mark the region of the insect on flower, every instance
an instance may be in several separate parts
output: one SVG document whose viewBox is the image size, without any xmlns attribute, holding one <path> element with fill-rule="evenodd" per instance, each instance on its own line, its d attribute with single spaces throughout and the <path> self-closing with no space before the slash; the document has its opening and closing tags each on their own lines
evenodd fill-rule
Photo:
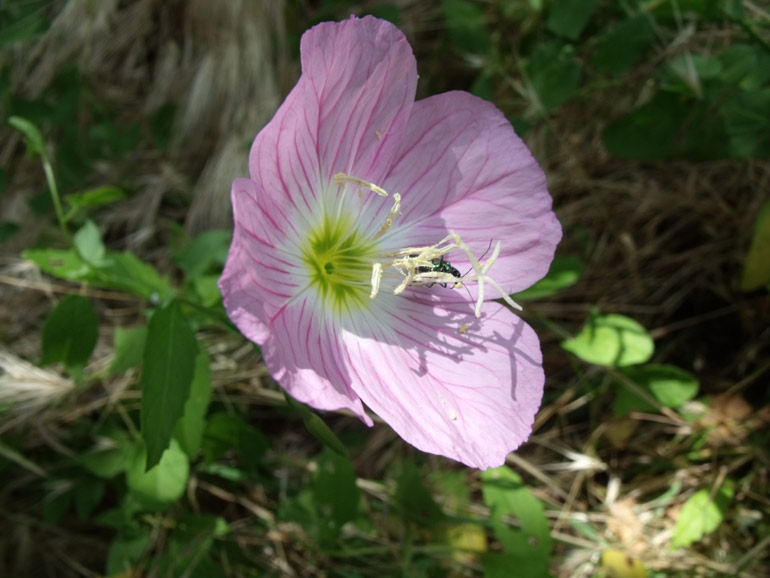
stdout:
<svg viewBox="0 0 770 578">
<path fill-rule="evenodd" d="M 414 101 L 418 70 L 406 37 L 393 24 L 371 17 L 351 18 L 341 23 L 321 23 L 304 34 L 301 43 L 302 75 L 274 117 L 255 138 L 249 158 L 249 177 L 234 180 L 232 190 L 235 232 L 225 268 L 219 283 L 227 313 L 245 336 L 260 345 L 267 369 L 291 396 L 320 410 L 349 409 L 368 425 L 373 423 L 363 404 L 383 418 L 404 439 L 423 451 L 443 455 L 480 468 L 495 466 L 528 437 L 541 398 L 544 379 L 538 336 L 511 309 L 520 308 L 508 295 L 525 289 L 546 274 L 561 234 L 542 170 L 497 107 L 465 92 L 452 92 Z"/>
<path fill-rule="evenodd" d="M 442 256 L 440 257 L 431 259 L 432 267 L 418 267 L 418 273 L 433 273 L 431 272 L 446 274 L 450 275 L 459 279 L 462 277 L 458 269 L 452 266 L 450 262 Z M 441 283 L 440 285 L 445 288 L 447 287 L 447 283 Z M 428 284 L 427 287 L 430 287 L 434 284 Z M 414 255 L 415 258 L 418 255 Z"/>
</svg>

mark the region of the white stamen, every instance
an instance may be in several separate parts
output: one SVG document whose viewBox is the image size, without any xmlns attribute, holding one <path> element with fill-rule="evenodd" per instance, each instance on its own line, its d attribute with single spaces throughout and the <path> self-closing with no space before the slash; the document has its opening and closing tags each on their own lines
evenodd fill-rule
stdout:
<svg viewBox="0 0 770 578">
<path fill-rule="evenodd" d="M 333 175 L 333 182 L 339 186 L 348 183 L 354 184 L 368 189 L 382 196 L 388 196 L 388 193 L 382 188 L 375 184 L 360 178 L 350 176 L 341 172 Z"/>
<path fill-rule="evenodd" d="M 384 254 L 386 263 L 375 262 L 372 264 L 371 287 L 370 298 L 374 299 L 378 295 L 384 270 L 391 267 L 396 269 L 403 275 L 403 280 L 392 292 L 398 295 L 411 285 L 431 286 L 436 284 L 451 285 L 453 289 L 463 289 L 463 285 L 454 274 L 433 270 L 438 267 L 436 261 L 443 259 L 443 256 L 456 249 L 463 251 L 471 264 L 473 272 L 462 278 L 466 281 L 476 282 L 478 286 L 478 294 L 474 312 L 477 318 L 481 317 L 481 311 L 485 296 L 485 284 L 489 284 L 498 291 L 504 302 L 514 309 L 521 310 L 521 306 L 514 302 L 503 288 L 489 275 L 489 271 L 501 252 L 501 241 L 497 242 L 491 255 L 483 264 L 478 260 L 471 250 L 453 230 L 448 235 L 433 246 L 411 247 Z M 333 182 L 339 186 L 350 184 L 365 188 L 381 196 L 388 196 L 387 191 L 374 183 L 340 172 L 333 176 Z M 400 214 L 401 196 L 397 193 L 393 193 L 394 203 L 385 221 L 371 240 L 379 239 L 391 228 L 396 215 Z M 469 328 L 465 324 L 459 330 L 463 335 Z"/>
<path fill-rule="evenodd" d="M 394 193 L 393 197 L 394 203 L 388 216 L 385 222 L 381 227 L 373 239 L 379 239 L 386 232 L 391 228 L 394 217 L 400 212 L 401 197 L 399 193 Z"/>
<path fill-rule="evenodd" d="M 381 279 L 382 275 L 382 263 L 375 262 L 372 268 L 371 291 L 370 295 L 370 299 L 374 299 L 378 293 Z"/>
</svg>

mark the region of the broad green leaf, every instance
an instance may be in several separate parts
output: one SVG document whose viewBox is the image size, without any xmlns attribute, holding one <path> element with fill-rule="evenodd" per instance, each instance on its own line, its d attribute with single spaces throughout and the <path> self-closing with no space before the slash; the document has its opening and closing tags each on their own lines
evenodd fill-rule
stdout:
<svg viewBox="0 0 770 578">
<path fill-rule="evenodd" d="M 232 238 L 232 232 L 228 230 L 212 230 L 203 233 L 197 237 L 179 253 L 176 259 L 176 263 L 185 273 L 187 279 L 196 278 L 209 272 L 214 267 L 218 267 L 221 274 L 221 267 L 225 263 Z"/>
<path fill-rule="evenodd" d="M 82 520 L 87 520 L 95 508 L 101 501 L 104 495 L 106 487 L 105 483 L 102 479 L 84 476 L 76 482 L 74 489 L 74 498 L 75 510 L 78 516 Z"/>
<path fill-rule="evenodd" d="M 536 299 L 550 296 L 557 293 L 561 290 L 575 284 L 580 277 L 583 271 L 583 264 L 581 260 L 575 257 L 565 256 L 556 256 L 553 261 L 547 275 L 530 288 L 518 293 L 514 297 L 515 300 L 522 299 Z"/>
<path fill-rule="evenodd" d="M 596 6 L 597 0 L 559 0 L 552 4 L 547 22 L 547 26 L 549 30 L 558 35 L 573 40 L 577 40 L 590 19 Z"/>
<path fill-rule="evenodd" d="M 649 390 L 661 404 L 670 408 L 677 409 L 697 395 L 699 387 L 698 379 L 689 372 L 672 365 L 663 365 L 648 364 L 641 366 L 627 368 L 622 371 Z"/>
<path fill-rule="evenodd" d="M 581 75 L 581 70 L 572 47 L 555 42 L 546 42 L 538 44 L 531 56 L 526 68 L 527 75 L 542 107 L 543 111 L 547 112 L 559 106 L 568 100 L 576 93 Z"/>
<path fill-rule="evenodd" d="M 548 564 L 552 547 L 549 527 L 542 504 L 523 483 L 520 476 L 504 466 L 483 472 L 481 478 L 484 503 L 491 509 L 491 522 L 495 534 L 517 569 L 517 575 L 526 578 L 537 578 L 548 576 Z M 512 518 L 519 524 L 519 529 L 513 528 L 504 522 L 504 518 Z M 489 561 L 490 572 L 498 563 Z M 488 565 L 485 561 L 485 573 Z"/>
<path fill-rule="evenodd" d="M 109 369 L 110 375 L 114 375 L 141 364 L 143 356 L 145 343 L 147 335 L 147 326 L 138 326 L 128 328 L 116 327 L 114 337 L 114 357 Z"/>
<path fill-rule="evenodd" d="M 28 148 L 37 154 L 44 157 L 46 156 L 45 142 L 38 128 L 33 123 L 26 119 L 17 116 L 13 116 L 8 119 L 9 124 L 24 135 Z"/>
<path fill-rule="evenodd" d="M 602 72 L 614 75 L 620 75 L 635 65 L 648 49 L 656 36 L 647 16 L 643 15 L 638 15 L 630 18 L 603 33 L 597 40 L 591 52 L 590 59 L 591 65 Z"/>
<path fill-rule="evenodd" d="M 124 472 L 132 462 L 135 455 L 139 450 L 139 442 L 120 431 L 110 433 L 108 437 L 102 438 L 95 447 L 79 456 L 79 461 L 89 472 L 103 479 L 109 479 L 120 473 Z"/>
<path fill-rule="evenodd" d="M 741 291 L 751 291 L 770 284 L 770 201 L 766 201 L 760 209 L 755 223 L 752 241 L 744 262 L 744 268 L 741 283 Z"/>
<path fill-rule="evenodd" d="M 193 287 L 196 295 L 199 300 L 200 304 L 206 307 L 213 307 L 221 303 L 222 299 L 221 293 L 219 289 L 218 282 L 220 275 L 204 275 L 195 278 L 192 282 Z"/>
<path fill-rule="evenodd" d="M 28 250 L 23 252 L 22 256 L 36 264 L 44 272 L 58 278 L 70 281 L 79 281 L 90 280 L 94 278 L 90 267 L 83 260 L 75 250 L 41 249 L 39 250 Z"/>
<path fill-rule="evenodd" d="M 43 326 L 42 339 L 42 365 L 62 362 L 69 368 L 83 368 L 87 362 L 97 343 L 99 322 L 97 314 L 89 300 L 79 295 L 68 295 L 60 301 L 47 317 Z"/>
<path fill-rule="evenodd" d="M 32 261 L 45 272 L 56 277 L 70 281 L 85 281 L 101 287 L 127 291 L 149 300 L 164 303 L 174 294 L 168 278 L 162 276 L 150 265 L 142 261 L 132 254 L 108 251 L 100 265 L 90 265 L 74 250 L 43 249 L 23 251 L 24 258 Z"/>
<path fill-rule="evenodd" d="M 305 427 L 318 439 L 328 447 L 342 456 L 347 457 L 347 451 L 344 445 L 323 420 L 319 416 L 309 409 L 303 404 L 293 399 L 287 393 L 285 395 L 288 405 L 296 411 L 302 417 Z"/>
<path fill-rule="evenodd" d="M 688 51 L 677 55 L 671 58 L 659 75 L 661 88 L 668 91 L 676 92 L 686 97 L 701 100 L 708 95 L 704 87 L 710 81 L 718 78 L 722 71 L 722 66 L 719 60 L 714 57 L 695 54 Z"/>
<path fill-rule="evenodd" d="M 169 305 L 156 311 L 150 319 L 143 357 L 143 369 L 141 379 L 142 398 L 141 411 L 141 425 L 142 435 L 147 447 L 147 469 L 152 468 L 161 458 L 164 451 L 168 446 L 177 423 L 182 416 L 189 396 L 195 369 L 195 360 L 199 350 L 195 336 L 178 302 L 172 301 Z"/>
<path fill-rule="evenodd" d="M 476 3 L 465 0 L 442 0 L 442 7 L 449 35 L 455 47 L 462 52 L 479 55 L 485 55 L 489 53 L 492 46 L 490 37 L 486 24 L 486 17 L 481 7 Z"/>
<path fill-rule="evenodd" d="M 126 481 L 129 489 L 140 498 L 149 504 L 160 506 L 172 503 L 181 498 L 185 491 L 189 474 L 189 460 L 177 442 L 172 439 L 168 448 L 164 451 L 160 460 L 147 471 L 144 464 L 149 463 L 149 457 L 144 449 L 137 452 L 126 473 Z"/>
<path fill-rule="evenodd" d="M 82 209 L 96 207 L 111 203 L 124 198 L 125 194 L 122 190 L 116 187 L 108 186 L 103 186 L 94 189 L 90 189 L 86 191 L 71 194 L 65 197 L 65 201 L 74 209 Z"/>
<path fill-rule="evenodd" d="M 236 414 L 217 412 L 207 418 L 205 425 L 204 436 L 201 444 L 206 464 L 211 464 L 219 459 L 229 451 L 236 450 L 241 456 L 242 467 L 252 471 L 258 467 L 269 445 L 267 438 L 252 426 L 248 424 Z"/>
<path fill-rule="evenodd" d="M 482 555 L 483 578 L 520 578 L 550 578 L 550 574 L 545 570 L 539 566 L 536 568 L 523 564 L 521 559 L 517 556 L 511 554 L 491 552 Z"/>
<path fill-rule="evenodd" d="M 587 324 L 578 335 L 562 343 L 562 347 L 586 362 L 600 365 L 621 367 L 648 362 L 654 351 L 654 342 L 643 326 L 634 320 L 624 316 L 615 314 L 608 315 L 592 315 Z"/>
<path fill-rule="evenodd" d="M 340 455 L 326 447 L 317 460 L 317 469 L 315 473 L 313 482 L 314 502 L 317 511 L 318 517 L 322 522 L 319 526 L 320 533 L 319 537 L 322 544 L 328 546 L 333 545 L 339 536 L 344 524 L 354 519 L 357 515 L 359 499 L 359 491 L 356 485 L 356 477 L 349 459 Z"/>
<path fill-rule="evenodd" d="M 73 242 L 75 248 L 82 259 L 89 265 L 97 267 L 105 264 L 106 249 L 102 241 L 100 232 L 97 226 L 89 219 L 74 235 Z"/>
<path fill-rule="evenodd" d="M 666 407 L 677 409 L 697 395 L 699 387 L 698 379 L 688 372 L 675 366 L 667 365 L 646 364 L 638 366 L 624 368 L 622 372 Z M 615 401 L 614 408 L 615 416 L 622 416 L 634 411 L 657 411 L 656 407 L 630 390 L 621 386 Z"/>
<path fill-rule="evenodd" d="M 195 359 L 195 370 L 189 397 L 185 406 L 183 416 L 177 424 L 174 436 L 191 461 L 196 458 L 201 445 L 205 424 L 205 417 L 211 398 L 211 374 L 209 357 L 201 351 Z"/>
<path fill-rule="evenodd" d="M 729 140 L 731 157 L 744 159 L 755 158 L 770 158 L 770 87 L 751 91 L 735 93 L 722 104 L 721 115 Z"/>
<path fill-rule="evenodd" d="M 717 57 L 722 69 L 721 78 L 724 84 L 735 86 L 746 91 L 752 91 L 762 88 L 770 79 L 770 55 L 762 47 L 736 43 L 722 51 Z"/>
<path fill-rule="evenodd" d="M 733 494 L 733 490 L 730 484 L 726 483 L 719 489 L 713 500 L 708 490 L 701 490 L 692 495 L 683 505 L 675 526 L 671 544 L 672 548 L 686 547 L 700 540 L 706 535 L 716 530 L 721 523 Z"/>
<path fill-rule="evenodd" d="M 111 543 L 108 551 L 106 567 L 106 575 L 115 578 L 126 578 L 134 576 L 141 572 L 136 567 L 145 556 L 145 553 L 149 548 L 156 530 L 148 525 L 137 525 L 131 527 L 131 534 L 120 534 Z"/>
<path fill-rule="evenodd" d="M 154 561 L 153 569 L 157 570 L 157 575 L 169 577 L 214 578 L 222 575 L 222 568 L 219 564 L 215 565 L 208 554 L 215 542 L 215 538 L 224 536 L 228 533 L 229 527 L 224 519 L 208 515 L 195 514 L 191 513 L 183 516 L 172 532 L 163 550 Z"/>
<path fill-rule="evenodd" d="M 605 130 L 603 134 L 604 145 L 612 155 L 633 160 L 651 161 L 672 157 L 677 151 L 678 135 L 690 110 L 687 104 L 677 95 L 665 92 L 658 92 L 652 99 L 626 116 L 612 122 Z"/>
<path fill-rule="evenodd" d="M 401 473 L 396 477 L 397 488 L 394 497 L 394 503 L 400 514 L 407 520 L 427 527 L 434 526 L 445 519 L 445 515 L 423 482 L 417 467 L 410 461 L 403 461 Z"/>
<path fill-rule="evenodd" d="M 103 286 L 127 291 L 152 301 L 163 303 L 174 293 L 167 278 L 161 276 L 152 266 L 130 253 L 109 252 L 106 264 L 95 270 L 97 282 Z"/>
</svg>

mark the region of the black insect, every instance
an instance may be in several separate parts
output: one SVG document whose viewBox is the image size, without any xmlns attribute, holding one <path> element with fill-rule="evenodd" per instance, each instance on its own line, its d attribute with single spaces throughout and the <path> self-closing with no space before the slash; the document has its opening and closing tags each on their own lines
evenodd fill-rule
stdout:
<svg viewBox="0 0 770 578">
<path fill-rule="evenodd" d="M 449 274 L 457 278 L 461 277 L 460 271 L 451 265 L 450 261 L 446 260 L 442 257 L 431 259 L 432 267 L 423 266 L 417 267 L 417 273 L 429 273 L 433 272 Z M 443 288 L 447 288 L 447 283 L 439 283 Z M 430 283 L 425 285 L 427 287 L 431 287 L 437 283 Z"/>
</svg>

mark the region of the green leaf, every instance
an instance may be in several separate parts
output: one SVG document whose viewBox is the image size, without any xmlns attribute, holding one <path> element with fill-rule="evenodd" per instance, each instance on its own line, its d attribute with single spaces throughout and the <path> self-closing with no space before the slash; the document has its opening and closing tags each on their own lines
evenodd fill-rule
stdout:
<svg viewBox="0 0 770 578">
<path fill-rule="evenodd" d="M 25 259 L 32 261 L 45 272 L 56 277 L 70 281 L 86 281 L 102 287 L 126 291 L 155 302 L 164 303 L 174 294 L 168 279 L 162 276 L 150 265 L 142 261 L 132 254 L 108 251 L 105 257 L 99 265 L 90 265 L 74 250 L 43 249 L 22 252 Z"/>
<path fill-rule="evenodd" d="M 22 256 L 36 264 L 42 271 L 58 278 L 70 281 L 81 281 L 94 279 L 91 270 L 75 250 L 40 249 L 42 250 L 28 250 L 23 252 Z"/>
<path fill-rule="evenodd" d="M 128 488 L 138 497 L 152 506 L 161 506 L 175 502 L 184 495 L 189 474 L 189 460 L 177 442 L 172 439 L 168 448 L 163 452 L 162 457 L 154 466 L 147 471 L 144 464 L 149 463 L 149 456 L 144 449 L 137 452 L 126 473 L 126 480 Z"/>
<path fill-rule="evenodd" d="M 347 457 L 347 451 L 344 445 L 334 433 L 322 419 L 303 404 L 291 398 L 288 394 L 284 392 L 288 405 L 297 412 L 301 416 L 307 430 L 328 447 L 343 457 Z"/>
<path fill-rule="evenodd" d="M 526 578 L 537 578 L 548 576 L 548 564 L 552 547 L 549 527 L 542 504 L 523 483 L 520 476 L 504 466 L 483 472 L 481 478 L 484 503 L 491 509 L 491 522 L 495 534 L 517 569 L 517 575 Z M 521 529 L 513 528 L 504 522 L 504 518 L 514 518 Z M 490 569 L 498 568 L 498 561 L 489 560 Z"/>
<path fill-rule="evenodd" d="M 47 317 L 43 327 L 42 338 L 42 365 L 62 362 L 70 369 L 83 368 L 87 362 L 97 343 L 99 322 L 97 314 L 89 300 L 79 295 L 68 295 L 60 301 Z"/>
<path fill-rule="evenodd" d="M 68 195 L 64 200 L 74 209 L 83 209 L 97 207 L 117 201 L 125 197 L 125 193 L 120 189 L 110 186 L 103 186 L 93 189 Z"/>
<path fill-rule="evenodd" d="M 30 41 L 44 33 L 48 27 L 48 21 L 45 19 L 41 10 L 31 10 L 10 22 L 4 22 L 2 27 L 0 27 L 0 47 L 8 46 L 19 43 Z"/>
<path fill-rule="evenodd" d="M 619 76 L 636 64 L 654 40 L 655 34 L 646 15 L 638 15 L 630 18 L 603 33 L 597 40 L 591 52 L 590 59 L 591 65 L 601 72 Z"/>
<path fill-rule="evenodd" d="M 713 501 L 708 490 L 701 490 L 692 495 L 685 503 L 680 511 L 674 530 L 671 545 L 672 549 L 690 546 L 718 528 L 722 521 L 725 513 L 734 493 L 730 484 L 726 483 L 720 487 Z"/>
<path fill-rule="evenodd" d="M 208 356 L 201 352 L 195 359 L 195 371 L 188 400 L 185 406 L 183 416 L 177 424 L 174 436 L 191 461 L 196 458 L 201 445 L 205 424 L 205 417 L 211 398 L 211 377 L 210 362 Z"/>
<path fill-rule="evenodd" d="M 104 481 L 100 479 L 91 477 L 84 477 L 78 481 L 74 488 L 74 500 L 76 513 L 81 520 L 87 520 L 95 508 L 101 501 L 104 495 L 106 487 Z"/>
<path fill-rule="evenodd" d="M 141 411 L 141 424 L 142 436 L 146 444 L 148 460 L 146 466 L 148 470 L 158 463 L 164 451 L 168 446 L 177 422 L 182 416 L 188 399 L 195 370 L 195 360 L 199 350 L 195 335 L 190 327 L 178 302 L 172 301 L 169 305 L 155 312 L 149 322 L 143 360 L 143 369 L 141 379 L 142 398 Z"/>
<path fill-rule="evenodd" d="M 547 22 L 547 26 L 550 31 L 560 36 L 573 40 L 577 40 L 590 19 L 596 6 L 597 0 L 559 0 L 552 5 Z"/>
<path fill-rule="evenodd" d="M 553 261 L 547 275 L 530 288 L 518 293 L 514 297 L 515 300 L 522 299 L 537 299 L 553 295 L 566 288 L 575 284 L 582 274 L 584 266 L 581 260 L 575 257 L 565 256 L 556 256 Z"/>
<path fill-rule="evenodd" d="M 149 300 L 162 303 L 171 297 L 173 291 L 167 278 L 162 276 L 150 265 L 142 261 L 131 253 L 125 253 L 109 252 L 107 263 L 95 270 L 97 282 L 103 286 L 130 292 Z"/>
<path fill-rule="evenodd" d="M 445 515 L 423 482 L 419 472 L 414 464 L 405 460 L 402 464 L 402 470 L 396 480 L 397 485 L 394 497 L 394 502 L 400 513 L 406 520 L 428 527 L 436 525 L 445 519 Z"/>
<path fill-rule="evenodd" d="M 219 267 L 219 273 L 226 260 L 232 238 L 232 232 L 228 230 L 211 230 L 201 234 L 181 251 L 176 259 L 176 263 L 185 273 L 187 279 L 196 278 L 209 272 L 212 267 Z"/>
<path fill-rule="evenodd" d="M 95 267 L 105 264 L 106 249 L 102 241 L 100 232 L 98 228 L 92 221 L 88 220 L 74 235 L 73 242 L 75 248 L 82 259 L 88 264 Z"/>
<path fill-rule="evenodd" d="M 9 124 L 24 135 L 28 148 L 35 153 L 44 157 L 46 156 L 45 142 L 39 130 L 33 123 L 26 119 L 17 116 L 13 116 L 8 119 Z"/>
<path fill-rule="evenodd" d="M 235 450 L 239 452 L 244 466 L 248 469 L 253 471 L 257 468 L 269 445 L 267 438 L 252 426 L 243 421 L 238 415 L 224 412 L 219 412 L 212 415 L 206 420 L 203 439 L 201 443 L 206 463 L 211 464 L 224 456 L 228 451 Z"/>
<path fill-rule="evenodd" d="M 704 96 L 704 87 L 706 82 L 718 78 L 722 71 L 722 65 L 717 58 L 686 52 L 676 55 L 670 59 L 660 75 L 661 87 L 666 90 L 676 92 L 685 96 L 701 100 Z"/>
<path fill-rule="evenodd" d="M 314 502 L 317 511 L 318 517 L 322 522 L 319 526 L 320 533 L 319 538 L 321 543 L 326 546 L 332 546 L 338 538 L 345 523 L 355 519 L 358 511 L 359 491 L 356 485 L 356 477 L 349 459 L 341 456 L 327 447 L 319 457 L 313 482 Z"/>
<path fill-rule="evenodd" d="M 667 365 L 646 364 L 639 366 L 629 367 L 622 370 L 624 374 L 653 396 L 665 407 L 677 409 L 697 395 L 699 388 L 699 384 L 697 378 L 688 372 L 675 366 Z M 616 416 L 626 415 L 632 411 L 657 411 L 655 407 L 628 389 L 620 388 L 614 407 Z"/>
<path fill-rule="evenodd" d="M 89 472 L 103 479 L 109 479 L 125 471 L 139 449 L 139 442 L 119 430 L 101 439 L 95 447 L 80 456 L 79 461 Z"/>
<path fill-rule="evenodd" d="M 221 293 L 219 289 L 218 282 L 221 275 L 203 275 L 194 279 L 192 283 L 196 296 L 203 307 L 214 307 L 221 303 L 222 299 Z"/>
<path fill-rule="evenodd" d="M 756 219 L 752 241 L 744 262 L 744 268 L 741 283 L 741 291 L 751 291 L 770 284 L 770 201 L 766 201 L 761 207 Z"/>
<path fill-rule="evenodd" d="M 138 326 L 129 328 L 116 327 L 114 337 L 114 357 L 109 369 L 109 374 L 114 375 L 135 367 L 141 364 L 147 335 L 147 326 Z"/>
<path fill-rule="evenodd" d="M 480 55 L 487 55 L 491 50 L 492 46 L 490 37 L 486 24 L 486 18 L 482 9 L 476 4 L 467 0 L 442 0 L 442 6 L 447 27 L 452 42 L 461 52 Z"/>
<path fill-rule="evenodd" d="M 678 95 L 659 91 L 651 100 L 626 116 L 614 121 L 604 130 L 603 137 L 604 145 L 612 155 L 633 160 L 650 161 L 668 158 L 674 155 L 677 150 L 678 140 L 677 136 L 681 129 L 690 109 Z"/>
<path fill-rule="evenodd" d="M 721 114 L 729 140 L 730 153 L 733 158 L 747 159 L 752 158 L 770 158 L 770 87 L 751 91 L 735 93 L 722 104 Z"/>
<path fill-rule="evenodd" d="M 592 315 L 587 324 L 578 335 L 562 343 L 562 347 L 586 362 L 600 365 L 620 367 L 648 362 L 654 352 L 654 342 L 643 326 L 632 319 L 621 315 L 612 314 L 610 315 Z"/>
<path fill-rule="evenodd" d="M 554 42 L 545 42 L 536 46 L 531 56 L 526 68 L 527 75 L 537 96 L 542 109 L 546 112 L 556 108 L 574 96 L 577 90 L 581 75 L 581 70 L 572 47 Z"/>
<path fill-rule="evenodd" d="M 130 534 L 122 534 L 117 536 L 110 545 L 107 558 L 106 569 L 106 575 L 111 577 L 128 576 L 134 576 L 138 571 L 134 572 L 135 567 L 144 557 L 150 545 L 156 530 L 148 525 L 144 525 L 137 528 L 132 528 Z"/>
<path fill-rule="evenodd" d="M 721 79 L 724 84 L 734 86 L 746 91 L 752 91 L 762 88 L 770 79 L 770 55 L 760 47 L 737 43 L 723 50 L 717 57 L 722 69 Z"/>
<path fill-rule="evenodd" d="M 224 519 L 208 515 L 192 514 L 187 514 L 182 516 L 164 547 L 163 551 L 153 560 L 153 569 L 157 571 L 157 577 L 212 578 L 223 575 L 221 566 L 214 563 L 209 555 L 216 538 L 226 535 L 229 529 Z"/>
<path fill-rule="evenodd" d="M 697 395 L 699 387 L 699 383 L 696 377 L 690 373 L 678 367 L 671 365 L 664 365 L 649 364 L 642 366 L 626 368 L 622 371 L 635 381 L 649 390 L 662 405 L 670 408 L 677 409 Z"/>
</svg>

